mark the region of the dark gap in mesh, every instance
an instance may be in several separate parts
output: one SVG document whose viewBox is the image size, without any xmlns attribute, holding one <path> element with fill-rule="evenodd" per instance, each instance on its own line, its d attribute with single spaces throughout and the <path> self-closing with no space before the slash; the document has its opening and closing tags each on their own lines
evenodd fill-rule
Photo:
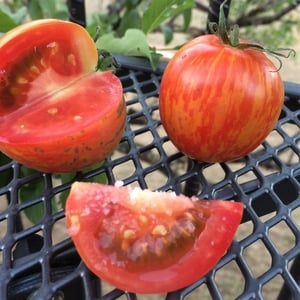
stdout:
<svg viewBox="0 0 300 300">
<path fill-rule="evenodd" d="M 33 293 L 38 289 L 39 289 L 42 283 L 42 276 L 41 265 L 38 263 L 29 268 L 25 272 L 21 272 L 16 275 L 8 282 L 7 287 L 7 299 L 10 300 L 18 300 L 29 299 L 29 296 Z"/>
<path fill-rule="evenodd" d="M 64 284 L 60 286 L 58 290 L 56 291 L 56 295 L 59 295 L 64 297 L 61 299 L 84 299 L 85 297 L 85 292 L 83 283 L 82 278 L 78 276 Z M 52 273 L 52 280 L 53 282 L 58 281 L 66 276 L 70 273 L 74 271 L 74 269 L 72 268 L 65 267 L 63 268 L 61 267 L 56 270 L 57 271 Z"/>
<path fill-rule="evenodd" d="M 272 197 L 269 192 L 270 191 L 266 191 L 254 198 L 251 204 L 251 205 L 258 216 L 261 216 L 275 211 L 276 213 L 277 209 L 277 203 L 275 203 Z"/>
<path fill-rule="evenodd" d="M 142 83 L 141 86 L 143 85 L 143 82 L 151 80 L 151 75 L 150 73 L 142 72 L 136 72 L 135 76 L 137 80 L 137 81 Z"/>
<path fill-rule="evenodd" d="M 42 249 L 44 242 L 44 240 L 42 236 L 38 234 L 31 234 L 33 235 L 29 235 L 24 239 L 22 239 L 17 242 L 14 250 L 13 251 L 13 258 L 14 260 L 25 257 L 27 255 L 38 252 Z"/>
<path fill-rule="evenodd" d="M 279 116 L 279 120 L 284 119 L 287 115 L 286 108 L 283 108 L 283 109 L 280 114 Z"/>
<path fill-rule="evenodd" d="M 295 179 L 300 183 L 300 173 L 295 175 Z"/>
<path fill-rule="evenodd" d="M 13 170 L 11 166 L 11 159 L 9 158 L 5 155 L 0 152 L 0 178 L 1 176 L 0 185 L 0 189 L 10 183 L 13 179 Z"/>
<path fill-rule="evenodd" d="M 79 255 L 75 249 L 75 248 L 72 242 L 68 243 L 67 247 L 63 247 L 63 248 L 52 255 L 51 258 L 50 262 L 51 266 L 56 267 L 64 267 L 71 266 L 74 268 L 78 266 L 81 262 L 80 256 Z"/>
<path fill-rule="evenodd" d="M 124 77 L 122 81 L 123 86 L 128 88 L 129 87 L 133 85 L 133 82 L 131 78 L 129 77 Z"/>
<path fill-rule="evenodd" d="M 126 77 L 130 74 L 130 70 L 129 70 L 125 68 L 118 68 L 116 74 L 122 81 L 122 84 L 126 86 L 127 85 L 123 83 L 125 82 L 126 84 Z"/>
<path fill-rule="evenodd" d="M 289 179 L 290 178 L 284 178 L 284 179 L 274 184 L 274 191 L 278 197 L 279 197 L 283 204 L 287 205 L 288 204 L 297 199 L 299 195 L 299 191 Z"/>
<path fill-rule="evenodd" d="M 156 88 L 155 84 L 153 82 L 149 82 L 147 83 L 142 85 L 141 87 L 141 91 L 144 93 L 152 93 Z"/>
<path fill-rule="evenodd" d="M 287 101 L 285 101 L 285 105 L 290 111 L 294 112 L 299 110 L 300 100 L 300 99 L 296 99 L 292 98 L 291 99 L 287 99 Z"/>
<path fill-rule="evenodd" d="M 299 274 L 299 254 L 296 258 L 290 261 L 290 270 L 286 271 L 284 268 L 282 275 L 284 279 L 284 283 L 282 288 L 278 296 L 277 300 L 298 299 L 300 291 L 299 286 L 300 281 Z"/>
<path fill-rule="evenodd" d="M 300 287 L 300 272 L 299 274 L 300 266 L 300 255 L 298 254 L 295 258 L 290 265 L 291 265 L 289 271 L 290 273 L 293 277 L 298 286 Z"/>
</svg>

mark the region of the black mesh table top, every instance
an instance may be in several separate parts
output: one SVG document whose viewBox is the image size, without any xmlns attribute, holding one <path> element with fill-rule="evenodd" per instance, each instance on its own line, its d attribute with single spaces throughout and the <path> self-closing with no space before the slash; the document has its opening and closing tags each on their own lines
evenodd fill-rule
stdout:
<svg viewBox="0 0 300 300">
<path fill-rule="evenodd" d="M 123 84 L 128 113 L 125 133 L 116 151 L 100 166 L 89 171 L 77 173 L 63 180 L 56 174 L 45 174 L 33 171 L 26 173 L 24 167 L 15 162 L 8 160 L 0 163 L 0 299 L 106 299 L 144 299 L 143 296 L 130 294 L 105 285 L 90 272 L 81 261 L 66 231 L 64 209 L 59 200 L 61 195 L 68 192 L 72 182 L 76 180 L 91 181 L 102 174 L 106 175 L 110 184 L 122 179 L 125 185 L 130 184 L 153 190 L 168 190 L 209 199 L 220 198 L 237 200 L 244 202 L 245 212 L 236 237 L 228 251 L 210 273 L 192 285 L 181 290 L 151 299 L 280 299 L 300 299 L 300 291 L 299 255 L 300 249 L 300 199 L 299 195 L 300 177 L 299 147 L 300 141 L 300 85 L 285 82 L 285 103 L 277 125 L 264 142 L 253 152 L 242 159 L 229 163 L 214 164 L 200 163 L 188 159 L 172 145 L 162 127 L 158 111 L 158 98 L 160 82 L 164 64 L 155 73 L 143 59 L 120 57 L 116 57 L 120 65 L 116 72 Z M 26 189 L 34 187 L 36 182 L 39 187 L 33 197 L 22 200 L 20 196 L 26 194 Z M 30 220 L 26 212 L 35 208 L 43 213 L 36 216 L 36 220 Z M 270 289 L 272 297 L 268 298 Z"/>
</svg>

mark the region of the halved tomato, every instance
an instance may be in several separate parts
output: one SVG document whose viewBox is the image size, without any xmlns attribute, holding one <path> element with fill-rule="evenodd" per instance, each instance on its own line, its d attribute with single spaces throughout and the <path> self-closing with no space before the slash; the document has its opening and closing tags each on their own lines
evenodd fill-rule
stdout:
<svg viewBox="0 0 300 300">
<path fill-rule="evenodd" d="M 190 198 L 170 192 L 153 192 L 137 188 L 112 186 L 94 183 L 75 182 L 72 186 L 66 205 L 66 219 L 68 231 L 74 242 L 79 254 L 89 269 L 101 278 L 116 287 L 128 291 L 138 293 L 163 293 L 184 287 L 194 282 L 209 271 L 219 260 L 229 247 L 242 217 L 243 205 L 239 202 L 220 200 L 200 200 L 195 197 Z"/>
<path fill-rule="evenodd" d="M 112 152 L 121 139 L 125 125 L 126 111 L 121 82 L 111 71 L 96 72 L 98 61 L 98 52 L 93 40 L 84 28 L 72 22 L 49 19 L 32 22 L 22 25 L 5 34 L 0 41 L 0 151 L 12 158 L 29 167 L 46 172 L 72 172 L 77 171 L 101 161 Z"/>
</svg>

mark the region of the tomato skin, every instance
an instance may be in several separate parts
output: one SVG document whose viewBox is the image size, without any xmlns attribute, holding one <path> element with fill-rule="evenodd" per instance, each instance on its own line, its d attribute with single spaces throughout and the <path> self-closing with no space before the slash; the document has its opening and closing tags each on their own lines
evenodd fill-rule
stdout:
<svg viewBox="0 0 300 300">
<path fill-rule="evenodd" d="M 0 53 L 2 58 L 0 64 L 0 150 L 8 156 L 31 168 L 50 173 L 75 172 L 100 162 L 108 156 L 116 147 L 123 135 L 126 117 L 126 109 L 121 82 L 112 72 L 95 72 L 98 61 L 98 53 L 94 42 L 83 27 L 70 22 L 48 19 L 31 22 L 20 26 L 4 35 L 0 42 Z"/>
<path fill-rule="evenodd" d="M 208 201 L 191 199 L 183 196 L 175 196 L 169 193 L 150 193 L 150 203 L 154 203 L 152 208 L 144 193 L 133 203 L 129 195 L 133 192 L 130 187 L 120 187 L 91 183 L 76 182 L 72 186 L 66 205 L 66 220 L 69 233 L 73 240 L 79 254 L 89 269 L 102 279 L 116 287 L 130 292 L 151 294 L 169 292 L 186 286 L 194 282 L 209 271 L 218 261 L 230 245 L 237 227 L 241 220 L 243 204 L 231 201 L 213 200 Z M 196 205 L 203 216 L 204 227 L 200 229 L 200 234 L 196 237 L 191 246 L 184 247 L 190 239 L 182 231 L 177 242 L 172 243 L 172 224 L 182 216 L 193 210 Z M 159 249 L 157 256 L 151 256 L 151 245 L 145 246 L 145 241 L 149 241 L 154 228 L 163 222 L 169 233 L 164 239 L 165 243 L 163 249 Z M 124 240 L 124 233 L 126 228 L 138 235 L 142 232 L 140 239 L 145 250 L 145 257 L 132 256 L 132 250 Z M 167 213 L 171 203 L 172 215 Z M 104 235 L 108 229 L 110 234 Z M 124 257 L 124 252 L 130 253 Z M 172 247 L 167 248 L 170 242 Z M 143 219 L 150 220 L 148 223 Z M 148 261 L 147 257 L 152 257 Z"/>
<path fill-rule="evenodd" d="M 226 45 L 215 35 L 205 35 L 196 38 L 189 42 L 178 51 L 168 64 L 163 75 L 160 90 L 159 102 L 161 121 L 169 137 L 176 147 L 188 156 L 199 161 L 210 162 L 223 162 L 240 158 L 254 150 L 266 137 L 276 124 L 283 105 L 284 95 L 283 83 L 279 73 L 271 61 L 261 52 L 252 48 L 242 50 Z"/>
</svg>

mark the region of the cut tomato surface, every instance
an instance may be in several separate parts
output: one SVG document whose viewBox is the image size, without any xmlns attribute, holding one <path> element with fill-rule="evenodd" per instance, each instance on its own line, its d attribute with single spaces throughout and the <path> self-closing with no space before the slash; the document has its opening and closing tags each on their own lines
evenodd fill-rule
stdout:
<svg viewBox="0 0 300 300">
<path fill-rule="evenodd" d="M 65 21 L 46 19 L 32 22 L 22 25 L 5 34 L 0 41 L 0 150 L 12 158 L 30 167 L 47 172 L 71 172 L 80 170 L 102 160 L 112 152 L 122 137 L 125 124 L 126 112 L 121 82 L 111 71 L 96 72 L 98 61 L 98 52 L 93 40 L 84 28 L 76 24 Z"/>
<path fill-rule="evenodd" d="M 75 182 L 72 186 L 66 205 L 66 219 L 68 230 L 81 257 L 89 269 L 102 279 L 118 288 L 137 293 L 160 293 L 172 291 L 189 285 L 211 270 L 227 250 L 231 243 L 241 219 L 243 211 L 243 205 L 239 202 L 220 200 L 200 200 L 195 197 L 190 198 L 170 192 L 153 192 L 128 186 L 121 187 L 92 183 Z"/>
</svg>

